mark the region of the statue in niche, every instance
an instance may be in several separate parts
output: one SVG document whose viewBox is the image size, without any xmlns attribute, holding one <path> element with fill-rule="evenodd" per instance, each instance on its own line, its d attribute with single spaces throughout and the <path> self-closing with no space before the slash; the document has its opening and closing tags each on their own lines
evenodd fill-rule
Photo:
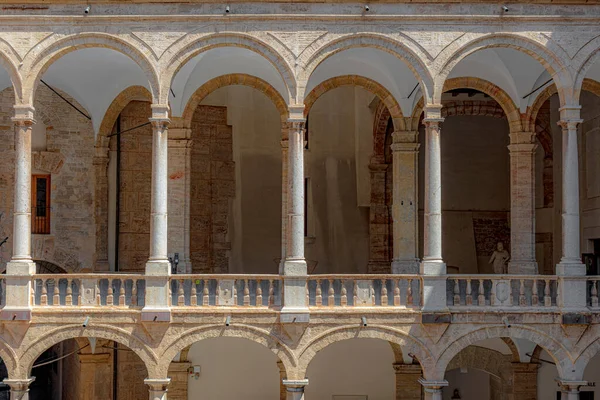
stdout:
<svg viewBox="0 0 600 400">
<path fill-rule="evenodd" d="M 496 250 L 493 253 L 489 261 L 490 264 L 493 264 L 493 269 L 495 274 L 506 274 L 507 272 L 508 261 L 510 260 L 510 255 L 507 250 L 505 250 L 502 242 L 498 242 Z"/>
</svg>

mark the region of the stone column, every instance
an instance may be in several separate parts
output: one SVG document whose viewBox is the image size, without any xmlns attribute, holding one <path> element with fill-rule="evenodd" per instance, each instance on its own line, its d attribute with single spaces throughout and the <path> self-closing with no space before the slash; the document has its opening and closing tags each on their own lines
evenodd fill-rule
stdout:
<svg viewBox="0 0 600 400">
<path fill-rule="evenodd" d="M 31 383 L 35 380 L 35 376 L 27 379 L 4 379 L 3 383 L 10 386 L 10 400 L 29 400 L 29 387 Z"/>
<path fill-rule="evenodd" d="M 308 384 L 308 379 L 303 380 L 283 380 L 283 384 L 286 388 L 287 395 L 286 400 L 305 400 L 304 393 L 304 389 Z"/>
<path fill-rule="evenodd" d="M 586 272 L 585 266 L 581 260 L 580 247 L 579 186 L 579 170 L 577 128 L 582 121 L 579 117 L 580 111 L 580 106 L 561 107 L 560 112 L 561 120 L 559 124 L 562 128 L 562 258 L 556 268 L 556 272 L 560 277 L 571 276 L 583 276 Z M 558 305 L 564 309 L 580 309 L 586 307 L 586 281 L 561 279 L 559 284 L 561 285 L 559 293 Z"/>
<path fill-rule="evenodd" d="M 512 391 L 513 395 L 512 400 L 528 400 L 537 398 L 537 383 L 539 364 L 535 363 L 512 363 L 513 376 L 512 383 Z"/>
<path fill-rule="evenodd" d="M 422 370 L 420 364 L 414 364 L 394 363 L 393 366 L 395 373 L 395 386 L 396 400 L 421 400 L 422 385 L 419 381 L 422 374 Z"/>
<path fill-rule="evenodd" d="M 148 378 L 144 380 L 145 384 L 149 386 L 149 400 L 167 400 L 167 393 L 168 389 L 167 388 L 170 382 L 171 378 L 159 379 L 152 379 Z"/>
<path fill-rule="evenodd" d="M 288 150 L 288 196 L 286 228 L 287 234 L 286 241 L 286 256 L 283 268 L 284 282 L 284 295 L 281 319 L 283 323 L 294 321 L 299 322 L 308 322 L 308 305 L 306 300 L 307 264 L 304 255 L 304 131 L 305 118 L 303 114 L 304 106 L 296 107 L 290 107 Z"/>
<path fill-rule="evenodd" d="M 508 146 L 510 154 L 511 198 L 511 259 L 508 265 L 508 274 L 537 274 L 538 268 L 535 256 L 535 150 L 538 146 L 534 142 L 534 135 L 530 132 L 515 132 L 510 135 L 511 144 Z"/>
<path fill-rule="evenodd" d="M 392 208 L 393 222 L 393 251 L 392 274 L 414 274 L 419 272 L 418 255 L 418 155 L 419 145 L 417 140 L 419 132 L 413 131 L 393 132 L 393 143 L 391 147 L 393 154 L 393 204 Z"/>
<path fill-rule="evenodd" d="M 2 320 L 31 320 L 31 275 L 36 272 L 36 266 L 31 256 L 31 139 L 34 111 L 33 106 L 15 105 L 13 121 L 15 128 L 15 177 L 13 231 L 12 241 L 13 245 L 12 259 L 7 265 L 5 278 L 6 286 L 6 304 L 0 315 Z"/>
<path fill-rule="evenodd" d="M 169 158 L 168 165 L 168 207 L 169 211 L 168 230 L 168 244 L 169 254 L 179 253 L 179 261 L 177 273 L 183 274 L 192 272 L 189 243 L 190 233 L 189 228 L 190 214 L 190 200 L 191 152 L 192 140 L 189 138 L 192 130 L 184 128 L 169 128 L 168 149 Z"/>
<path fill-rule="evenodd" d="M 167 219 L 168 197 L 168 125 L 170 121 L 168 117 L 168 106 L 162 105 L 152 105 L 152 118 L 150 118 L 153 128 L 152 169 L 150 238 L 150 253 L 145 272 L 146 276 L 145 306 L 142 312 L 142 320 L 157 321 L 170 321 L 169 300 L 169 290 L 168 286 L 171 269 L 167 254 L 168 242 L 168 226 Z"/>
<path fill-rule="evenodd" d="M 423 311 L 429 312 L 447 310 L 446 297 L 446 265 L 443 260 L 442 255 L 442 204 L 441 197 L 442 193 L 441 170 L 441 124 L 443 120 L 441 116 L 441 105 L 430 105 L 425 108 L 425 117 L 424 122 L 426 129 L 425 170 L 424 217 L 424 256 L 420 266 L 420 271 L 423 276 Z"/>
<path fill-rule="evenodd" d="M 428 381 L 420 378 L 419 382 L 423 386 L 424 394 L 424 400 L 442 400 L 442 388 L 449 385 L 447 381 Z"/>
<path fill-rule="evenodd" d="M 561 400 L 579 400 L 580 387 L 588 385 L 588 381 L 577 381 L 563 380 L 557 379 L 558 384 L 560 387 L 562 393 Z"/>
<path fill-rule="evenodd" d="M 284 275 L 284 266 L 286 257 L 287 237 L 287 222 L 288 214 L 287 216 L 288 194 L 288 162 L 289 132 L 290 128 L 289 123 L 282 123 L 282 137 L 281 142 L 282 160 L 282 209 L 281 214 L 282 218 L 281 241 L 281 259 L 279 263 L 279 274 Z"/>
</svg>

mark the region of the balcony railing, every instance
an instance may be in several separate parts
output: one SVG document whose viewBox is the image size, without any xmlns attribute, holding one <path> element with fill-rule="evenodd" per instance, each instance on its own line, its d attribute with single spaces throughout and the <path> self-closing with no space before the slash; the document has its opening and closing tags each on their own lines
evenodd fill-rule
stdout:
<svg viewBox="0 0 600 400">
<path fill-rule="evenodd" d="M 456 275 L 445 275 L 447 307 L 452 311 L 492 308 L 518 310 L 538 309 L 557 310 L 562 280 L 585 282 L 586 297 L 585 306 L 593 310 L 600 310 L 599 298 L 600 276 L 568 277 L 563 278 L 549 275 Z M 426 277 L 419 275 L 333 275 L 307 275 L 306 280 L 306 301 L 310 309 L 324 309 L 372 307 L 391 309 L 406 309 L 419 310 L 423 305 L 423 281 Z M 32 278 L 32 304 L 36 307 L 104 307 L 139 308 L 144 307 L 146 280 L 144 274 L 34 274 Z M 173 275 L 169 277 L 171 307 L 202 308 L 269 308 L 278 309 L 282 307 L 285 276 L 275 275 Z M 0 306 L 6 305 L 6 274 L 0 278 Z"/>
<path fill-rule="evenodd" d="M 267 307 L 281 306 L 282 292 L 282 276 L 278 275 L 190 275 L 178 274 L 170 277 L 171 300 L 172 306 L 183 307 Z"/>
<path fill-rule="evenodd" d="M 43 207 L 37 206 L 32 208 L 31 212 L 32 216 L 32 225 L 31 229 L 33 234 L 50 234 L 51 224 L 50 226 L 51 211 L 51 207 Z"/>
<path fill-rule="evenodd" d="M 143 275 L 108 274 L 36 274 L 33 278 L 33 305 L 38 306 L 68 306 L 91 307 L 105 306 L 126 307 L 138 307 L 144 305 L 144 293 L 145 283 Z"/>
<path fill-rule="evenodd" d="M 366 275 L 312 275 L 308 276 L 307 293 L 307 302 L 310 307 L 324 308 L 345 307 L 395 307 L 414 308 L 422 305 L 421 296 L 421 277 L 417 275 Z"/>
<path fill-rule="evenodd" d="M 447 275 L 447 305 L 455 307 L 513 307 L 523 308 L 532 307 L 552 307 L 557 305 L 558 287 L 558 281 L 556 276 L 542 275 Z"/>
</svg>

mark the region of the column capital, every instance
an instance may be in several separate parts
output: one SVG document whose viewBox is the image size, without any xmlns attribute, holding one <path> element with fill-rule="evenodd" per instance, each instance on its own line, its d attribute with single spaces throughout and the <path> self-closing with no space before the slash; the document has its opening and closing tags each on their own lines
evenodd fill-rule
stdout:
<svg viewBox="0 0 600 400">
<path fill-rule="evenodd" d="M 581 106 L 577 104 L 573 104 L 575 105 L 566 105 L 559 108 L 560 118 L 562 120 L 577 120 L 581 118 L 580 116 Z"/>
<path fill-rule="evenodd" d="M 442 115 L 442 111 L 443 105 L 441 104 L 428 104 L 424 106 L 424 121 L 427 120 L 437 120 L 441 119 L 443 121 Z"/>
<path fill-rule="evenodd" d="M 418 142 L 418 131 L 395 131 L 392 135 L 392 143 L 391 148 L 393 152 L 417 152 L 420 146 Z"/>
<path fill-rule="evenodd" d="M 420 380 L 419 378 L 419 383 L 424 387 L 425 391 L 434 392 L 441 391 L 442 388 L 448 386 L 448 381 L 444 380 L 440 381 L 432 381 L 421 378 Z"/>
<path fill-rule="evenodd" d="M 168 104 L 151 104 L 152 115 L 151 120 L 155 119 L 156 120 L 169 120 L 170 122 L 169 115 L 170 108 Z"/>
<path fill-rule="evenodd" d="M 576 130 L 579 124 L 583 122 L 583 120 L 581 119 L 562 119 L 556 123 L 564 129 L 562 130 Z"/>
<path fill-rule="evenodd" d="M 509 134 L 510 140 L 510 144 L 530 144 L 535 143 L 535 134 L 534 132 L 522 131 L 515 131 L 517 132 L 512 132 Z"/>
<path fill-rule="evenodd" d="M 21 379 L 5 379 L 4 378 L 3 383 L 9 386 L 10 386 L 11 390 L 14 391 L 23 392 L 28 391 L 30 385 L 34 380 L 35 382 L 35 377 L 29 377 L 31 378 Z"/>
<path fill-rule="evenodd" d="M 150 378 L 146 378 L 145 380 L 144 378 L 144 383 L 149 386 L 150 390 L 157 391 L 167 391 L 167 388 L 170 383 L 171 379 L 171 378 L 154 379 Z"/>
<path fill-rule="evenodd" d="M 14 106 L 14 115 L 11 119 L 15 124 L 20 125 L 32 125 L 36 122 L 34 118 L 35 112 L 35 108 L 31 105 L 27 105 L 19 104 Z"/>
<path fill-rule="evenodd" d="M 287 391 L 292 392 L 299 391 L 303 391 L 305 386 L 308 386 L 309 382 L 309 380 L 308 379 L 298 380 L 289 380 L 283 379 L 285 380 L 282 380 L 283 385 L 286 387 Z"/>
<path fill-rule="evenodd" d="M 296 104 L 292 105 L 288 105 L 288 123 L 304 123 L 306 120 L 304 113 L 305 108 L 304 104 Z"/>
<path fill-rule="evenodd" d="M 557 385 L 564 389 L 571 391 L 579 391 L 579 388 L 583 386 L 587 386 L 588 385 L 588 381 L 568 380 L 561 380 L 560 378 L 556 378 Z"/>
</svg>

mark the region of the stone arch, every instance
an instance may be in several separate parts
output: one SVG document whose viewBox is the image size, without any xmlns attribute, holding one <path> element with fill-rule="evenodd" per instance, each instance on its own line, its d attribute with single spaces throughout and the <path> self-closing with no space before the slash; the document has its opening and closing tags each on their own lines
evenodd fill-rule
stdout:
<svg viewBox="0 0 600 400">
<path fill-rule="evenodd" d="M 498 351 L 474 345 L 470 345 L 463 349 L 457 354 L 453 358 L 448 364 L 447 369 L 448 371 L 462 367 L 477 369 L 502 379 L 503 372 L 503 368 L 510 368 L 511 364 L 508 357 Z"/>
<path fill-rule="evenodd" d="M 577 71 L 576 76 L 574 82 L 574 91 L 573 96 L 574 100 L 578 100 L 580 96 L 582 90 L 586 90 L 585 87 L 585 81 L 590 79 L 585 77 L 590 68 L 596 63 L 600 61 L 600 46 L 599 48 L 600 38 L 596 37 L 593 41 L 588 42 L 584 48 L 590 47 L 594 49 L 581 64 L 581 68 Z M 582 52 L 582 48 L 578 53 Z M 578 102 L 575 102 L 576 105 Z"/>
<path fill-rule="evenodd" d="M 558 74 L 568 74 L 568 69 L 561 58 L 541 44 L 532 39 L 520 35 L 504 33 L 501 34 L 493 33 L 478 37 L 463 44 L 460 48 L 449 50 L 453 52 L 442 63 L 435 80 L 434 104 L 439 104 L 441 100 L 441 95 L 443 91 L 438 89 L 444 87 L 444 83 L 451 72 L 458 63 L 470 55 L 480 50 L 502 47 L 515 49 L 529 55 L 542 64 L 561 88 L 568 88 L 570 85 L 570 76 L 563 76 Z M 563 89 L 559 94 L 561 98 L 561 104 L 566 104 L 567 100 Z M 564 78 L 567 78 L 567 82 L 563 82 Z"/>
<path fill-rule="evenodd" d="M 360 86 L 374 94 L 385 104 L 394 122 L 394 127 L 396 131 L 405 130 L 405 121 L 399 103 L 387 89 L 377 82 L 368 78 L 356 75 L 344 75 L 331 78 L 318 84 L 305 98 L 304 103 L 305 104 L 304 115 L 307 116 L 310 110 L 318 98 L 327 92 L 338 87 L 349 85 Z"/>
<path fill-rule="evenodd" d="M 254 52 L 266 58 L 275 68 L 279 73 L 289 92 L 287 101 L 292 103 L 296 96 L 296 82 L 295 75 L 289 64 L 281 54 L 268 44 L 253 36 L 240 33 L 217 33 L 201 37 L 190 42 L 168 49 L 161 57 L 164 67 L 161 82 L 161 102 L 167 105 L 169 91 L 171 84 L 177 73 L 185 64 L 198 54 L 214 48 L 223 47 L 235 47 L 244 48 Z"/>
<path fill-rule="evenodd" d="M 152 95 L 144 86 L 130 86 L 117 95 L 108 108 L 100 125 L 96 142 L 96 147 L 108 148 L 108 135 L 110 135 L 114 127 L 114 125 L 119 115 L 130 102 L 136 100 L 140 100 L 152 102 Z"/>
<path fill-rule="evenodd" d="M 186 126 L 190 126 L 193 115 L 199 104 L 211 93 L 220 88 L 233 85 L 238 85 L 247 86 L 255 89 L 266 95 L 273 103 L 279 112 L 281 117 L 282 124 L 288 121 L 288 109 L 286 101 L 276 89 L 267 82 L 257 77 L 251 75 L 238 73 L 234 74 L 223 75 L 212 79 L 204 84 L 195 91 L 188 101 L 181 118 L 185 121 Z"/>
<path fill-rule="evenodd" d="M 373 149 L 372 164 L 374 160 L 379 163 L 385 163 L 386 139 L 386 135 L 388 127 L 388 123 L 391 115 L 386 105 L 382 102 L 380 102 L 375 112 L 375 115 L 373 129 Z"/>
<path fill-rule="evenodd" d="M 16 353 L 8 343 L 3 339 L 5 338 L 0 337 L 0 358 L 6 366 L 9 378 L 12 379 L 22 378 L 26 376 L 19 376 L 19 367 L 20 361 Z"/>
<path fill-rule="evenodd" d="M 305 376 L 298 376 L 295 374 L 297 362 L 296 358 L 290 349 L 278 338 L 272 335 L 267 331 L 246 325 L 240 324 L 235 324 L 228 327 L 221 325 L 215 325 L 193 328 L 179 335 L 164 347 L 164 349 L 160 355 L 160 364 L 158 368 L 158 372 L 166 376 L 169 365 L 177 353 L 197 342 L 205 339 L 223 337 L 243 338 L 257 343 L 263 346 L 275 354 L 282 361 L 289 379 L 303 379 Z"/>
<path fill-rule="evenodd" d="M 20 361 L 18 371 L 19 376 L 29 376 L 33 364 L 40 355 L 49 348 L 56 344 L 68 339 L 74 339 L 80 337 L 94 337 L 113 341 L 126 346 L 138 355 L 145 364 L 149 377 L 156 377 L 156 366 L 158 363 L 158 359 L 153 351 L 140 339 L 126 330 L 108 325 L 95 325 L 93 324 L 83 328 L 80 324 L 63 326 L 47 332 L 34 340 L 19 356 Z"/>
<path fill-rule="evenodd" d="M 520 362 L 520 356 L 518 348 L 516 344 L 512 338 L 507 337 L 503 337 L 501 338 L 500 338 L 509 348 L 511 352 L 512 357 L 511 357 L 513 362 Z"/>
<path fill-rule="evenodd" d="M 299 63 L 303 68 L 302 81 L 307 82 L 312 74 L 320 64 L 328 58 L 342 51 L 359 47 L 366 47 L 375 48 L 393 55 L 403 61 L 413 73 L 420 86 L 422 92 L 427 99 L 433 92 L 433 81 L 432 76 L 424 60 L 426 58 L 426 53 L 424 49 L 419 54 L 404 43 L 379 34 L 369 33 L 347 35 L 328 42 L 311 54 L 305 53 L 299 57 Z"/>
<path fill-rule="evenodd" d="M 567 366 L 572 365 L 570 354 L 564 346 L 550 334 L 542 332 L 534 328 L 522 325 L 513 325 L 509 328 L 503 325 L 498 325 L 485 328 L 481 328 L 467 333 L 451 343 L 441 351 L 436 363 L 434 378 L 439 380 L 443 379 L 446 369 L 450 362 L 457 354 L 468 346 L 485 339 L 501 338 L 505 337 L 512 338 L 526 339 L 544 348 L 554 359 L 560 376 L 565 377 L 562 372 L 569 373 Z"/>
<path fill-rule="evenodd" d="M 530 131 L 534 129 L 538 114 L 545 102 L 552 96 L 558 93 L 557 87 L 554 83 L 548 86 L 538 94 L 531 106 L 528 107 L 527 113 L 524 119 L 525 128 Z M 582 83 L 577 96 L 578 99 L 581 91 L 588 91 L 600 97 L 600 82 L 591 79 L 585 78 Z"/>
<path fill-rule="evenodd" d="M 11 52 L 15 53 L 11 46 L 6 42 L 0 39 L 0 66 L 4 67 L 8 73 L 10 77 L 12 84 L 13 89 L 15 96 L 16 102 L 19 103 L 22 98 L 22 81 L 21 76 L 17 67 L 11 58 L 7 53 Z"/>
<path fill-rule="evenodd" d="M 579 380 L 583 379 L 583 375 L 587 366 L 591 359 L 600 353 L 600 339 L 596 339 L 585 347 L 580 353 L 576 360 L 574 364 L 574 369 L 578 375 L 574 377 Z"/>
<path fill-rule="evenodd" d="M 331 344 L 344 340 L 358 338 L 379 339 L 399 345 L 409 356 L 413 356 L 418 360 L 422 367 L 426 377 L 427 366 L 431 365 L 432 357 L 427 347 L 420 342 L 415 338 L 399 330 L 383 326 L 375 325 L 366 327 L 346 326 L 332 329 L 321 334 L 316 337 L 303 348 L 299 354 L 298 369 L 299 374 L 303 377 L 306 372 L 310 363 L 314 358 L 318 352 L 324 349 Z"/>
<path fill-rule="evenodd" d="M 34 94 L 40 79 L 49 67 L 59 58 L 69 53 L 80 49 L 96 47 L 112 49 L 125 55 L 132 59 L 142 70 L 148 80 L 151 90 L 153 101 L 156 103 L 160 96 L 159 78 L 155 67 L 151 61 L 150 55 L 141 51 L 135 46 L 123 39 L 113 35 L 98 33 L 79 33 L 58 40 L 37 52 L 33 52 L 23 61 L 27 72 L 24 84 L 23 102 L 29 104 L 33 103 Z"/>
</svg>

